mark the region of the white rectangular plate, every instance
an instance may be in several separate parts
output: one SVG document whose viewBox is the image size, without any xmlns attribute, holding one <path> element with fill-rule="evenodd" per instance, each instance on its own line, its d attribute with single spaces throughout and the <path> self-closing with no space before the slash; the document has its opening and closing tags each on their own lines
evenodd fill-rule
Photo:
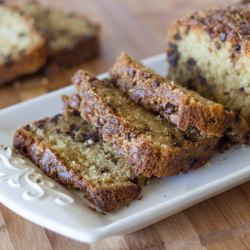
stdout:
<svg viewBox="0 0 250 250">
<path fill-rule="evenodd" d="M 0 201 L 5 205 L 18 214 L 35 223 L 61 234 L 83 242 L 93 242 L 99 239 L 113 235 L 117 235 L 135 231 L 158 221 L 219 193 L 231 188 L 250 179 L 250 148 L 245 146 L 237 146 L 225 153 L 215 155 L 211 161 L 202 168 L 188 173 L 173 177 L 154 180 L 143 191 L 143 199 L 135 201 L 128 207 L 123 208 L 111 214 L 102 215 L 90 210 L 80 195 L 67 189 L 48 178 L 37 168 L 29 162 L 16 159 L 12 156 L 10 150 L 0 149 Z M 74 88 L 70 86 L 23 103 L 10 107 L 0 111 L 0 144 L 11 146 L 14 132 L 17 128 L 34 120 L 61 112 L 62 106 L 60 98 L 61 94 L 71 94 Z M 161 54 L 145 60 L 144 63 L 161 74 L 166 75 L 165 55 Z"/>
</svg>

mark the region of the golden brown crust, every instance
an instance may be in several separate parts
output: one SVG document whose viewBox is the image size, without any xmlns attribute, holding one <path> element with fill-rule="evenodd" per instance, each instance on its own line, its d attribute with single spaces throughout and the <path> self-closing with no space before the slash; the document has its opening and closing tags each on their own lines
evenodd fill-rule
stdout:
<svg viewBox="0 0 250 250">
<path fill-rule="evenodd" d="M 25 133 L 25 129 L 20 129 L 15 133 L 14 140 L 14 147 L 21 153 L 30 159 L 45 172 L 45 174 L 60 182 L 61 183 L 80 190 L 85 194 L 87 199 L 99 209 L 103 211 L 108 212 L 112 211 L 130 203 L 137 198 L 140 193 L 141 188 L 136 184 L 132 183 L 121 185 L 112 189 L 110 188 L 99 187 L 90 181 L 80 178 L 73 170 L 68 168 L 60 158 L 46 145 L 44 145 L 42 141 L 37 138 L 33 138 Z"/>
<path fill-rule="evenodd" d="M 185 28 L 187 33 L 191 30 L 199 30 L 206 31 L 212 39 L 218 39 L 222 42 L 228 42 L 231 44 L 231 48 L 230 48 L 233 58 L 237 58 L 242 53 L 250 57 L 250 25 L 249 27 L 250 19 L 250 2 L 244 2 L 246 3 L 237 4 L 222 8 L 218 8 L 195 12 L 194 14 L 188 17 L 179 20 L 174 23 L 171 27 L 169 33 L 169 37 L 173 37 L 176 40 L 181 39 L 180 35 L 178 31 L 181 26 Z"/>
<path fill-rule="evenodd" d="M 122 91 L 127 92 L 131 99 L 149 109 L 156 111 L 176 125 L 180 130 L 185 131 L 189 129 L 196 128 L 203 136 L 212 136 L 221 137 L 225 135 L 234 142 L 245 142 L 249 129 L 246 121 L 236 113 L 226 108 L 222 105 L 208 100 L 204 98 L 197 93 L 184 88 L 169 80 L 165 79 L 144 66 L 127 55 L 128 54 L 122 53 L 110 71 L 111 75 L 114 79 L 114 82 Z"/>
<path fill-rule="evenodd" d="M 186 172 L 194 168 L 200 167 L 202 165 L 210 158 L 218 141 L 218 138 L 204 139 L 199 141 L 187 143 L 186 147 L 174 147 L 166 145 L 157 146 L 152 139 L 145 136 L 144 132 L 138 129 L 129 123 L 124 116 L 117 114 L 115 110 L 100 96 L 98 94 L 96 90 L 102 83 L 89 73 L 84 71 L 78 71 L 73 79 L 73 83 L 75 84 L 79 97 L 72 97 L 72 107 L 70 104 L 71 97 L 65 99 L 73 109 L 77 107 L 77 100 L 80 96 L 80 105 L 79 110 L 83 118 L 98 128 L 102 136 L 103 140 L 111 144 L 118 154 L 124 157 L 128 163 L 132 165 L 136 175 L 153 176 L 164 176 L 175 175 L 181 172 Z"/>
</svg>

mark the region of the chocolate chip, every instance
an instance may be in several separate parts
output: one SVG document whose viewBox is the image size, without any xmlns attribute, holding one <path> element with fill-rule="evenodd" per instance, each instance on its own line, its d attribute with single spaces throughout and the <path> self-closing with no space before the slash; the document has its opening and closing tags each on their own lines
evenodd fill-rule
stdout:
<svg viewBox="0 0 250 250">
<path fill-rule="evenodd" d="M 208 31 L 209 35 L 211 39 L 214 38 L 215 34 L 213 28 L 209 28 Z"/>
<path fill-rule="evenodd" d="M 119 124 L 116 118 L 110 118 L 109 121 L 104 128 L 105 128 L 106 131 L 111 134 L 120 134 L 120 129 Z"/>
<path fill-rule="evenodd" d="M 18 37 L 21 38 L 25 36 L 27 34 L 24 32 L 20 32 L 19 34 L 18 32 Z"/>
<path fill-rule="evenodd" d="M 128 73 L 129 76 L 134 77 L 136 73 L 136 71 L 132 68 L 128 67 L 127 66 L 125 71 Z"/>
<path fill-rule="evenodd" d="M 241 51 L 241 45 L 237 44 L 234 46 L 234 51 L 238 53 Z"/>
<path fill-rule="evenodd" d="M 234 119 L 236 123 L 240 122 L 241 120 L 241 118 L 240 114 L 236 112 L 235 115 L 235 119 Z"/>
<path fill-rule="evenodd" d="M 96 125 L 99 126 L 103 125 L 102 124 L 101 119 L 99 116 L 96 121 Z"/>
<path fill-rule="evenodd" d="M 75 124 L 71 124 L 69 127 L 70 130 L 73 131 L 79 130 L 79 125 Z"/>
<path fill-rule="evenodd" d="M 172 134 L 170 135 L 171 137 L 172 145 L 176 147 L 180 147 L 182 143 L 182 139 L 176 136 L 176 134 Z"/>
<path fill-rule="evenodd" d="M 140 74 L 142 78 L 143 77 L 145 79 L 151 78 L 151 74 L 150 73 L 146 71 L 142 71 Z"/>
<path fill-rule="evenodd" d="M 170 115 L 176 113 L 178 109 L 176 106 L 170 103 L 168 103 L 165 105 L 164 112 L 165 114 Z"/>
<path fill-rule="evenodd" d="M 174 147 L 180 147 L 180 145 L 181 145 L 179 141 L 173 141 L 172 143 Z"/>
<path fill-rule="evenodd" d="M 118 159 L 116 158 L 111 158 L 112 162 L 116 165 L 118 164 Z"/>
<path fill-rule="evenodd" d="M 72 112 L 74 116 L 78 116 L 79 117 L 80 116 L 80 112 L 76 110 L 72 110 L 74 111 Z"/>
<path fill-rule="evenodd" d="M 230 112 L 232 110 L 230 108 L 225 106 L 224 108 L 225 112 Z"/>
<path fill-rule="evenodd" d="M 13 65 L 13 60 L 11 56 L 12 55 L 6 55 L 8 56 L 4 56 L 4 62 L 5 66 L 9 67 Z"/>
<path fill-rule="evenodd" d="M 108 167 L 104 167 L 100 170 L 101 174 L 108 173 L 109 172 L 109 168 Z"/>
<path fill-rule="evenodd" d="M 70 137 L 75 141 L 76 141 L 76 135 L 74 131 L 69 130 L 67 131 L 63 131 L 65 135 L 69 136 Z"/>
<path fill-rule="evenodd" d="M 140 101 L 143 97 L 147 96 L 147 91 L 144 89 L 135 89 L 132 95 L 131 96 L 132 99 L 136 102 L 140 102 Z"/>
<path fill-rule="evenodd" d="M 134 178 L 132 177 L 133 178 L 128 178 L 128 180 L 134 184 L 138 184 L 138 180 L 135 176 Z"/>
<path fill-rule="evenodd" d="M 196 85 L 194 84 L 192 79 L 188 79 L 186 83 L 187 84 L 187 88 L 192 90 L 196 90 Z"/>
<path fill-rule="evenodd" d="M 240 27 L 240 32 L 242 35 L 246 35 L 250 34 L 250 24 L 242 24 Z"/>
<path fill-rule="evenodd" d="M 195 67 L 196 65 L 196 60 L 193 58 L 188 58 L 187 63 L 188 67 L 191 69 Z"/>
<path fill-rule="evenodd" d="M 100 139 L 97 133 L 88 133 L 84 135 L 84 140 L 86 141 L 91 139 L 93 142 L 98 142 Z"/>
<path fill-rule="evenodd" d="M 179 54 L 177 51 L 176 53 L 168 54 L 168 62 L 172 67 L 176 68 L 178 64 L 179 58 Z"/>
<path fill-rule="evenodd" d="M 177 50 L 178 48 L 176 44 L 175 43 L 171 43 L 171 41 L 168 45 L 169 49 L 173 50 Z"/>
<path fill-rule="evenodd" d="M 96 122 L 97 126 L 103 126 L 106 122 L 106 120 L 102 118 L 98 117 Z"/>
<path fill-rule="evenodd" d="M 243 95 L 247 94 L 246 93 L 245 89 L 243 88 L 245 87 L 240 87 L 238 90 L 239 93 Z"/>
<path fill-rule="evenodd" d="M 155 80 L 151 82 L 151 86 L 155 88 L 160 86 L 160 83 L 156 80 Z"/>
<path fill-rule="evenodd" d="M 55 124 L 57 124 L 59 120 L 62 115 L 60 114 L 58 114 L 56 115 L 51 118 L 51 122 Z"/>
<path fill-rule="evenodd" d="M 192 168 L 193 168 L 199 160 L 200 159 L 196 157 L 192 157 L 194 158 L 191 158 L 189 164 L 191 169 Z"/>
<path fill-rule="evenodd" d="M 129 133 L 125 135 L 125 138 L 129 141 L 134 137 L 133 133 Z"/>
<path fill-rule="evenodd" d="M 41 120 L 36 122 L 36 126 L 40 129 L 43 129 L 45 124 L 45 121 L 47 120 Z"/>
<path fill-rule="evenodd" d="M 200 83 L 203 85 L 207 85 L 208 84 L 206 78 L 201 75 L 200 74 L 199 79 Z"/>
<path fill-rule="evenodd" d="M 56 131 L 57 134 L 61 134 L 62 133 L 61 129 L 57 128 Z"/>
<path fill-rule="evenodd" d="M 32 130 L 31 129 L 31 125 L 29 124 L 25 126 L 24 125 L 24 129 L 28 131 Z"/>
<path fill-rule="evenodd" d="M 190 127 L 185 133 L 185 136 L 184 137 L 188 140 L 193 141 L 197 141 L 197 140 L 200 136 L 200 135 L 199 131 L 195 128 L 194 127 Z"/>
<path fill-rule="evenodd" d="M 140 130 L 144 133 L 150 133 L 152 131 L 151 128 L 150 128 L 146 125 Z"/>
<path fill-rule="evenodd" d="M 220 38 L 221 42 L 225 42 L 227 38 L 227 34 L 223 32 L 220 34 Z"/>
<path fill-rule="evenodd" d="M 182 40 L 181 39 L 181 36 L 179 32 L 178 32 L 174 35 L 174 39 L 178 41 Z"/>
<path fill-rule="evenodd" d="M 217 121 L 212 117 L 210 118 L 209 118 L 208 122 L 213 124 Z"/>
<path fill-rule="evenodd" d="M 21 16 L 25 15 L 24 11 L 20 10 L 19 9 L 19 13 Z M 5 2 L 1 1 L 0 4 L 3 2 L 3 3 Z"/>
</svg>

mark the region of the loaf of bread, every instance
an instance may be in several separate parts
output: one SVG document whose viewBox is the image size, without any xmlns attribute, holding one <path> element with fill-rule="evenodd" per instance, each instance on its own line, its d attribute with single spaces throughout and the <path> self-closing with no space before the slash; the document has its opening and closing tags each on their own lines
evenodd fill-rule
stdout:
<svg viewBox="0 0 250 250">
<path fill-rule="evenodd" d="M 34 17 L 36 28 L 46 37 L 48 45 L 48 54 L 51 62 L 70 66 L 81 63 L 98 55 L 99 53 L 99 31 L 100 29 L 98 25 L 91 22 L 88 18 L 72 13 L 66 13 L 59 10 L 46 8 L 42 6 L 36 1 L 24 0 L 18 6 L 24 14 Z"/>
<path fill-rule="evenodd" d="M 176 124 L 179 129 L 185 132 L 192 130 L 194 130 L 204 136 L 228 137 L 233 142 L 245 142 L 249 131 L 246 121 L 236 113 L 220 104 L 214 102 L 204 98 L 197 93 L 182 87 L 178 84 L 170 80 L 164 78 L 157 74 L 123 52 L 118 58 L 110 72 L 115 84 L 123 91 L 127 93 L 131 99 L 148 109 L 155 111 L 175 124 Z"/>
<path fill-rule="evenodd" d="M 21 153 L 30 159 L 45 172 L 45 174 L 64 184 L 82 191 L 87 199 L 98 209 L 102 211 L 109 212 L 122 206 L 127 205 L 132 201 L 137 198 L 140 193 L 142 181 L 144 181 L 143 177 L 135 177 L 131 167 L 127 165 L 123 159 L 115 155 L 109 145 L 100 140 L 97 130 L 84 121 L 77 112 L 72 112 L 56 115 L 51 118 L 46 118 L 32 123 L 17 130 L 14 139 L 14 147 Z"/>
<path fill-rule="evenodd" d="M 34 26 L 33 19 L 27 17 L 22 15 L 22 13 L 13 7 L 8 7 L 0 4 L 0 34 L 1 32 L 0 41 L 0 85 L 4 83 L 12 80 L 20 76 L 28 74 L 33 73 L 39 69 L 46 61 L 46 47 L 44 38 L 36 30 Z"/>
<path fill-rule="evenodd" d="M 238 112 L 250 123 L 250 25 L 250 3 L 243 3 L 221 8 L 211 9 L 197 12 L 172 24 L 168 32 L 167 45 L 167 50 L 169 66 L 169 74 L 170 78 L 179 82 L 191 89 L 197 91 L 203 96 L 220 103 Z"/>
<path fill-rule="evenodd" d="M 164 176 L 175 175 L 182 172 L 186 172 L 194 168 L 199 167 L 207 162 L 210 158 L 219 139 L 214 137 L 208 138 L 204 138 L 192 131 L 188 133 L 184 133 L 177 129 L 174 125 L 140 106 L 134 102 L 124 93 L 117 88 L 113 84 L 109 79 L 101 81 L 86 71 L 81 70 L 75 74 L 72 80 L 76 88 L 76 92 L 80 98 L 79 110 L 83 118 L 99 129 L 99 133 L 101 134 L 104 141 L 112 145 L 117 154 L 123 157 L 133 168 L 136 175 L 143 175 L 148 177 L 155 176 Z M 76 98 L 72 97 L 72 107 L 76 109 Z"/>
</svg>

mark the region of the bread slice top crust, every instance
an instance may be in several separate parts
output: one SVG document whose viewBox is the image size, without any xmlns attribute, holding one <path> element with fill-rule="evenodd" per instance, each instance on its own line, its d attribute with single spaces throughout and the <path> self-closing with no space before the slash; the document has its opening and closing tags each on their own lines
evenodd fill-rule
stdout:
<svg viewBox="0 0 250 250">
<path fill-rule="evenodd" d="M 111 76 L 114 80 L 114 82 L 122 91 L 127 93 L 129 97 L 146 108 L 157 112 L 172 122 L 182 131 L 195 130 L 204 136 L 212 136 L 221 137 L 225 135 L 227 137 L 233 142 L 245 142 L 249 129 L 249 128 L 245 120 L 236 113 L 220 104 L 214 102 L 204 98 L 197 93 L 182 87 L 178 84 L 170 80 L 164 78 L 154 72 L 123 52 L 118 58 L 110 71 Z"/>
<path fill-rule="evenodd" d="M 45 51 L 46 47 L 44 38 L 35 30 L 33 19 L 23 15 L 17 8 L 7 6 L 3 5 L 0 5 L 0 35 L 1 33 L 0 42 L 0 56 L 1 74 L 4 80 L 8 80 L 16 76 L 24 74 L 36 70 L 40 67 L 45 63 L 46 59 Z M 28 68 L 24 67 L 22 70 L 22 65 L 18 65 L 20 69 L 12 72 L 9 70 L 14 67 L 16 63 L 21 63 L 30 56 L 38 57 Z M 8 74 L 12 74 L 13 75 L 4 76 L 4 68 Z M 0 83 L 2 80 L 0 78 Z"/>
<path fill-rule="evenodd" d="M 87 123 L 80 117 L 79 113 L 71 112 L 72 113 L 59 114 L 51 118 L 46 118 L 32 123 L 18 130 L 15 135 L 14 142 L 14 147 L 20 152 L 29 158 L 37 165 L 48 175 L 62 183 L 83 191 L 85 195 L 95 206 L 103 211 L 111 211 L 125 205 L 127 205 L 139 195 L 141 188 L 133 172 L 131 167 L 127 165 L 123 159 L 115 155 L 109 145 L 100 140 L 97 130 Z"/>
<path fill-rule="evenodd" d="M 72 79 L 80 99 L 80 103 L 79 110 L 83 118 L 88 121 L 94 126 L 98 127 L 104 141 L 112 145 L 118 154 L 124 157 L 128 163 L 133 165 L 136 175 L 142 174 L 146 176 L 166 176 L 188 171 L 192 168 L 198 167 L 205 163 L 210 157 L 218 141 L 218 138 L 203 138 L 196 134 L 194 130 L 186 134 L 177 129 L 174 125 L 140 106 L 128 98 L 128 96 L 113 85 L 111 81 L 107 80 L 99 81 L 96 77 L 85 71 L 79 70 Z M 75 99 L 72 100 L 75 106 Z"/>
<path fill-rule="evenodd" d="M 38 30 L 47 38 L 48 42 L 49 56 L 55 56 L 63 51 L 68 51 L 73 50 L 79 44 L 92 37 L 98 37 L 100 28 L 97 24 L 90 22 L 89 19 L 84 16 L 78 15 L 74 13 L 66 13 L 62 11 L 54 9 L 50 9 L 42 6 L 36 1 L 23 1 L 18 7 L 26 14 L 32 16 L 35 20 L 35 24 Z"/>
<path fill-rule="evenodd" d="M 211 39 L 216 39 L 224 43 L 226 42 L 230 44 L 229 48 L 231 52 L 232 56 L 235 60 L 242 54 L 243 54 L 249 57 L 250 55 L 250 34 L 249 30 L 250 16 L 250 2 L 248 3 L 241 3 L 232 5 L 225 7 L 221 7 L 210 9 L 198 11 L 188 17 L 179 20 L 172 25 L 169 36 L 174 36 L 177 40 L 181 39 L 180 34 L 178 31 L 178 27 L 183 26 L 187 33 L 191 30 L 200 30 L 204 31 L 208 33 Z M 175 29 L 176 33 L 174 35 L 173 33 Z M 175 25 L 176 29 L 173 28 Z"/>
</svg>

